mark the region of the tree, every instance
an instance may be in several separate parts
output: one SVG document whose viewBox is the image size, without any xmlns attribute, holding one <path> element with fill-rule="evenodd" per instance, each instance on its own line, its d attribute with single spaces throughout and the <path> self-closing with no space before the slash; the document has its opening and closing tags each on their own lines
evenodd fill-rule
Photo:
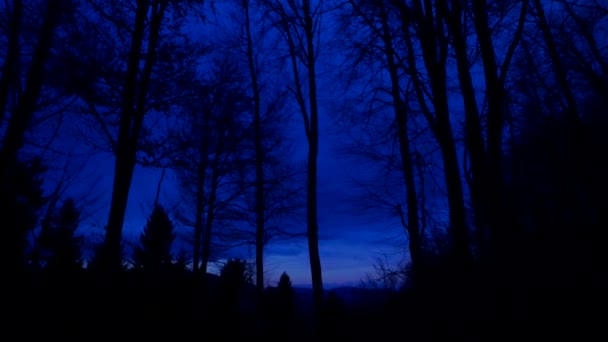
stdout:
<svg viewBox="0 0 608 342">
<path fill-rule="evenodd" d="M 319 21 L 322 11 L 322 1 L 314 5 L 308 0 L 300 2 L 291 0 L 284 4 L 279 1 L 266 1 L 265 3 L 276 17 L 276 28 L 284 39 L 289 53 L 289 58 L 294 79 L 294 84 L 290 89 L 295 96 L 304 122 L 305 132 L 308 144 L 307 171 L 307 238 L 315 306 L 319 309 L 323 302 L 323 285 L 318 241 L 317 188 L 317 170 L 319 143 L 319 134 L 318 119 L 319 115 L 317 93 L 316 65 L 320 27 Z M 302 67 L 306 70 L 307 88 L 307 100 L 303 90 L 305 83 L 301 81 L 300 71 Z"/>
<path fill-rule="evenodd" d="M 483 0 L 466 4 L 454 0 L 451 7 L 446 2 L 442 3 L 443 20 L 451 35 L 450 43 L 454 51 L 457 67 L 459 85 L 464 107 L 464 119 L 465 123 L 464 142 L 465 151 L 470 165 L 464 165 L 464 174 L 469 186 L 471 202 L 475 215 L 475 226 L 477 235 L 476 244 L 478 258 L 484 262 L 489 261 L 491 250 L 497 247 L 495 241 L 500 240 L 499 235 L 503 233 L 497 211 L 499 206 L 501 184 L 500 177 L 505 123 L 509 110 L 505 85 L 513 56 L 523 36 L 525 21 L 528 11 L 528 1 L 520 1 L 519 12 L 516 6 L 509 7 L 499 4 L 489 4 Z M 478 101 L 480 90 L 475 87 L 471 71 L 474 62 L 472 58 L 477 52 L 468 48 L 470 38 L 474 34 L 479 50 L 485 83 L 484 106 L 480 112 Z M 496 49 L 498 39 L 506 40 L 505 50 Z M 497 55 L 505 56 L 500 65 Z M 490 23 L 495 21 L 497 26 L 490 28 Z M 512 10 L 518 15 L 511 15 Z M 514 30 L 506 29 L 515 26 Z"/>
<path fill-rule="evenodd" d="M 220 286 L 230 291 L 236 291 L 241 289 L 247 284 L 252 284 L 252 277 L 248 265 L 246 261 L 241 259 L 229 259 L 223 266 L 220 272 Z"/>
<path fill-rule="evenodd" d="M 569 119 L 573 127 L 579 126 L 579 115 L 574 95 L 568 80 L 567 73 L 562 63 L 562 58 L 560 57 L 556 47 L 555 40 L 552 33 L 546 18 L 543 5 L 540 0 L 533 0 L 534 6 L 538 20 L 538 26 L 543 34 L 545 45 L 553 67 L 557 79 L 565 100 L 566 106 L 565 114 Z"/>
<path fill-rule="evenodd" d="M 265 221 L 264 184 L 264 152 L 262 146 L 262 126 L 260 88 L 258 80 L 258 72 L 256 66 L 252 38 L 250 17 L 249 0 L 243 0 L 242 5 L 245 16 L 245 23 L 247 46 L 247 56 L 250 73 L 253 94 L 254 110 L 253 126 L 254 130 L 254 141 L 256 161 L 255 166 L 256 179 L 255 183 L 256 191 L 255 199 L 256 225 L 256 283 L 260 298 L 264 288 L 263 275 L 264 277 L 264 257 L 263 259 L 265 229 L 264 228 Z"/>
<path fill-rule="evenodd" d="M 402 23 L 401 27 L 404 38 L 407 65 L 406 70 L 411 78 L 417 103 L 426 119 L 439 145 L 444 173 L 449 211 L 449 225 L 453 242 L 453 260 L 456 265 L 461 266 L 472 262 L 472 252 L 470 246 L 468 227 L 466 220 L 465 205 L 461 174 L 450 112 L 447 66 L 449 46 L 448 33 L 443 23 L 444 18 L 447 14 L 441 2 L 421 1 L 415 0 L 410 3 L 403 1 L 396 2 L 400 19 Z M 423 82 L 417 58 L 417 48 L 421 51 L 424 68 L 428 83 Z M 418 39 L 416 46 L 413 37 Z"/>
<path fill-rule="evenodd" d="M 272 31 L 265 29 L 266 20 L 265 15 L 267 9 L 262 4 L 247 0 L 238 0 L 238 9 L 244 23 L 238 32 L 229 37 L 227 53 L 234 54 L 234 46 L 241 45 L 243 72 L 248 74 L 248 78 L 243 78 L 244 89 L 251 101 L 247 140 L 243 148 L 250 149 L 246 154 L 246 167 L 241 177 L 242 194 L 229 209 L 227 215 L 234 218 L 234 223 L 228 228 L 226 237 L 227 241 L 234 237 L 245 239 L 247 243 L 255 246 L 256 268 L 256 284 L 258 292 L 258 298 L 262 299 L 264 287 L 264 249 L 270 241 L 276 238 L 294 238 L 288 228 L 288 220 L 297 221 L 294 209 L 300 204 L 298 194 L 301 190 L 295 177 L 300 174 L 294 171 L 289 162 L 291 151 L 286 130 L 291 119 L 285 113 L 287 86 L 280 81 L 281 73 L 275 63 L 282 58 L 266 52 L 273 47 Z"/>
<path fill-rule="evenodd" d="M 286 272 L 283 272 L 276 288 L 268 288 L 266 293 L 267 295 L 267 299 L 265 303 L 264 309 L 271 321 L 273 333 L 282 336 L 292 333 L 293 329 L 292 321 L 296 312 L 296 295 L 291 282 L 290 278 Z"/>
<path fill-rule="evenodd" d="M 278 314 L 288 317 L 293 313 L 294 307 L 295 293 L 290 278 L 286 272 L 283 272 L 277 285 L 279 306 L 280 305 Z"/>
<path fill-rule="evenodd" d="M 138 0 L 134 4 L 118 2 L 90 2 L 96 18 L 120 33 L 112 38 L 121 47 L 128 46 L 127 53 L 121 55 L 124 59 L 115 61 L 116 73 L 110 77 L 114 83 L 110 83 L 110 89 L 115 90 L 112 105 L 120 108 L 117 123 L 118 129 L 112 145 L 115 158 L 114 179 L 111 202 L 104 243 L 98 251 L 96 257 L 100 265 L 107 270 L 118 269 L 121 263 L 121 245 L 122 229 L 131 182 L 143 136 L 147 133 L 144 124 L 145 115 L 153 108 L 164 109 L 168 104 L 154 102 L 150 97 L 154 91 L 162 90 L 163 82 L 152 82 L 154 74 L 159 73 L 157 62 L 162 61 L 167 57 L 161 48 L 166 47 L 167 37 L 177 33 L 178 28 L 170 24 L 183 22 L 179 20 L 172 21 L 168 20 L 182 16 L 182 10 L 191 5 L 188 1 L 156 0 L 152 1 Z M 100 117 L 94 104 L 89 101 L 88 106 L 93 115 Z M 173 67 L 172 61 L 167 61 L 168 68 Z M 121 13 L 118 18 L 113 17 L 113 13 Z M 162 28 L 170 28 L 172 32 L 168 32 Z M 104 122 L 105 132 L 109 133 Z M 130 41 L 124 43 L 125 38 Z M 109 49 L 116 49 L 114 45 Z M 116 74 L 122 76 L 117 79 Z"/>
<path fill-rule="evenodd" d="M 235 315 L 238 311 L 238 306 L 241 300 L 241 294 L 245 286 L 252 283 L 252 275 L 249 269 L 249 266 L 245 260 L 239 259 L 229 259 L 223 266 L 220 272 L 218 285 L 219 295 L 219 303 L 221 307 L 222 313 L 229 315 Z"/>
<path fill-rule="evenodd" d="M 18 162 L 18 151 L 23 147 L 25 134 L 31 123 L 45 80 L 45 67 L 50 55 L 53 44 L 55 32 L 61 21 L 64 11 L 70 7 L 70 2 L 61 1 L 46 1 L 37 40 L 33 48 L 32 57 L 27 75 L 22 89 L 15 89 L 16 85 L 21 83 L 19 79 L 19 68 L 21 53 L 21 48 L 19 43 L 23 8 L 22 1 L 13 1 L 9 32 L 9 46 L 3 69 L 2 79 L 0 83 L 0 128 L 3 123 L 5 111 L 9 110 L 10 114 L 0 150 L 0 183 L 6 181 L 7 174 Z M 19 94 L 12 108 L 7 108 L 8 103 L 7 99 L 11 93 Z M 8 3 L 6 10 L 10 11 Z"/>
<path fill-rule="evenodd" d="M 598 308 L 605 305 L 605 294 L 602 289 L 606 286 L 606 250 L 601 237 L 608 218 L 604 209 L 607 203 L 604 195 L 608 189 L 608 183 L 604 175 L 606 171 L 606 154 L 602 153 L 608 145 L 605 135 L 608 124 L 604 116 L 590 116 L 580 121 L 581 137 L 577 141 L 565 138 L 571 130 L 570 120 L 559 112 L 545 118 L 534 118 L 539 114 L 533 108 L 529 112 L 520 114 L 533 117 L 527 126 L 521 127 L 516 141 L 505 156 L 507 163 L 504 172 L 505 188 L 502 195 L 505 200 L 501 208 L 505 223 L 513 233 L 504 243 L 511 247 L 509 267 L 503 269 L 505 280 L 526 279 L 527 288 L 510 289 L 517 295 L 530 297 L 528 305 L 557 322 L 581 322 L 593 319 L 586 310 L 581 310 L 581 303 L 592 303 Z M 560 306 L 547 306 L 547 302 L 556 300 L 560 300 Z M 542 294 L 537 294 L 533 290 L 542 288 Z"/>
<path fill-rule="evenodd" d="M 172 264 L 173 260 L 171 248 L 175 237 L 173 224 L 166 211 L 162 206 L 157 204 L 154 208 L 140 236 L 140 240 L 141 246 L 135 247 L 134 256 L 135 266 L 148 272 L 157 272 Z"/>
<path fill-rule="evenodd" d="M 48 225 L 43 226 L 38 242 L 41 248 L 41 257 L 45 262 L 46 269 L 56 272 L 74 272 L 82 269 L 82 255 L 81 251 L 82 237 L 74 235 L 78 227 L 80 220 L 80 212 L 72 198 L 67 198 L 62 204 L 58 211 L 54 213 Z"/>
<path fill-rule="evenodd" d="M 396 131 L 396 138 L 398 142 L 398 166 L 403 182 L 405 193 L 407 209 L 404 213 L 399 203 L 397 211 L 403 226 L 408 236 L 410 257 L 413 268 L 417 268 L 421 262 L 423 233 L 421 225 L 419 212 L 424 210 L 419 204 L 414 163 L 414 155 L 410 130 L 408 126 L 410 107 L 403 95 L 408 93 L 410 89 L 404 89 L 399 62 L 399 56 L 395 48 L 398 44 L 394 35 L 394 21 L 391 20 L 390 8 L 382 0 L 373 4 L 363 1 L 349 1 L 352 11 L 352 15 L 347 15 L 348 20 L 353 17 L 360 21 L 359 25 L 364 25 L 369 34 L 363 39 L 367 39 L 366 43 L 356 41 L 353 45 L 361 55 L 353 56 L 359 64 L 368 59 L 362 55 L 369 55 L 373 60 L 378 53 L 382 61 L 379 66 L 388 74 L 390 84 L 378 92 L 385 92 L 390 94 L 392 120 L 386 124 L 391 127 L 389 131 Z M 362 146 L 356 153 L 370 157 L 377 160 L 382 159 L 378 153 L 370 151 Z M 371 115 L 378 115 L 375 109 Z M 393 158 L 388 158 L 389 165 Z M 372 60 L 374 64 L 379 62 Z M 366 47 L 361 47 L 364 43 Z"/>
<path fill-rule="evenodd" d="M 250 110 L 249 98 L 240 87 L 241 75 L 238 66 L 229 58 L 222 56 L 223 60 L 217 59 L 213 60 L 213 69 L 208 80 L 199 85 L 199 95 L 188 107 L 184 107 L 184 130 L 179 135 L 178 142 L 181 146 L 178 159 L 179 167 L 176 168 L 185 199 L 189 202 L 194 202 L 194 221 L 184 214 L 180 215 L 185 223 L 194 227 L 194 270 L 198 271 L 200 259 L 202 274 L 206 273 L 215 236 L 214 227 L 221 217 L 220 213 L 226 210 L 242 193 L 239 181 L 247 163 L 247 156 L 249 136 L 248 123 L 245 116 Z"/>
<path fill-rule="evenodd" d="M 40 175 L 43 171 L 40 158 L 29 160 L 19 155 L 25 141 L 25 136 L 36 110 L 45 79 L 45 69 L 54 41 L 55 31 L 60 24 L 66 9 L 70 7 L 70 2 L 60 1 L 44 1 L 42 17 L 32 16 L 39 20 L 39 24 L 34 21 L 34 25 L 38 30 L 31 48 L 31 58 L 28 63 L 29 69 L 21 69 L 24 50 L 22 43 L 24 15 L 28 13 L 22 1 L 6 2 L 5 7 L 8 25 L 7 32 L 8 45 L 5 56 L 0 83 L 0 126 L 4 134 L 1 141 L 0 150 L 0 205 L 3 218 L 6 222 L 6 255 L 1 256 L 2 262 L 8 264 L 9 272 L 24 267 L 25 250 L 27 246 L 27 233 L 34 228 L 37 218 L 37 212 L 43 202 Z"/>
<path fill-rule="evenodd" d="M 3 246 L 1 250 L 0 264 L 3 271 L 8 273 L 22 271 L 26 265 L 26 253 L 29 243 L 28 234 L 38 225 L 39 211 L 45 203 L 46 199 L 43 194 L 42 186 L 43 182 L 42 177 L 46 169 L 39 158 L 32 158 L 31 160 L 19 162 L 11 168 L 4 168 L 6 177 L 0 181 L 0 217 L 2 221 Z"/>
<path fill-rule="evenodd" d="M 2 72 L 2 77 L 0 83 L 0 129 L 3 125 L 10 92 L 10 88 L 15 86 L 18 75 L 20 54 L 20 38 L 21 24 L 23 9 L 23 4 L 21 0 L 12 1 L 12 6 L 7 2 L 5 15 L 7 18 L 7 26 L 5 29 L 5 35 L 7 38 L 7 47 Z"/>
<path fill-rule="evenodd" d="M 100 255 L 100 262 L 109 269 L 117 268 L 121 264 L 120 255 L 122 229 L 129 191 L 135 164 L 135 157 L 140 134 L 145 113 L 145 103 L 149 87 L 150 79 L 156 57 L 156 51 L 161 27 L 168 1 L 155 1 L 151 2 L 138 0 L 135 9 L 135 20 L 133 30 L 131 34 L 131 45 L 127 63 L 127 67 L 122 100 L 122 107 L 117 140 L 115 150 L 116 156 L 111 204 L 103 249 L 99 251 Z M 147 51 L 142 54 L 146 33 L 148 33 L 147 46 Z M 140 61 L 143 57 L 144 67 L 140 70 Z M 145 29 L 149 24 L 149 30 Z"/>
</svg>

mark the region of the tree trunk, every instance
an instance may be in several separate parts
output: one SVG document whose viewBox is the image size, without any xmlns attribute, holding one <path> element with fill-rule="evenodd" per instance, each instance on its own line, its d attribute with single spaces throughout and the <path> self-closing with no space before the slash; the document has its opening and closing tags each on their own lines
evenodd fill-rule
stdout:
<svg viewBox="0 0 608 342">
<path fill-rule="evenodd" d="M 0 81 L 0 129 L 2 126 L 4 121 L 5 111 L 7 110 L 8 98 L 11 91 L 11 87 L 14 86 L 17 79 L 19 66 L 20 52 L 20 30 L 23 6 L 21 0 L 14 0 L 12 13 L 6 13 L 10 19 L 8 25 L 8 32 L 7 36 L 8 44 L 5 60 L 2 71 L 2 77 Z M 8 5 L 6 10 L 9 11 Z"/>
<path fill-rule="evenodd" d="M 563 93 L 567 107 L 565 113 L 573 128 L 579 127 L 579 117 L 575 99 L 570 85 L 567 78 L 567 73 L 563 65 L 555 44 L 554 38 L 548 23 L 546 19 L 544 10 L 540 0 L 534 0 L 534 4 L 536 9 L 540 28 L 543 34 L 551 62 L 560 87 Z"/>
<path fill-rule="evenodd" d="M 146 111 L 145 107 L 149 84 L 155 57 L 162 19 L 167 3 L 166 1 L 155 1 L 151 4 L 144 0 L 138 0 L 136 9 L 135 26 L 133 30 L 123 97 L 123 103 L 115 155 L 116 156 L 112 199 L 111 204 L 103 249 L 98 260 L 103 268 L 111 271 L 120 269 L 122 260 L 121 251 L 121 245 L 122 231 L 130 187 L 136 160 L 136 153 L 144 116 Z M 139 69 L 142 49 L 146 28 L 147 15 L 151 9 L 151 15 L 147 48 L 144 67 L 140 75 Z"/>
<path fill-rule="evenodd" d="M 256 284 L 259 297 L 261 300 L 264 288 L 264 262 L 265 214 L 264 191 L 264 174 L 263 170 L 264 160 L 264 155 L 262 145 L 261 112 L 261 103 L 259 86 L 257 78 L 257 72 L 255 64 L 252 39 L 250 24 L 249 5 L 249 0 L 243 0 L 243 5 L 245 13 L 245 26 L 247 41 L 247 55 L 252 85 L 254 106 L 254 128 L 255 150 L 256 162 L 255 160 L 256 180 L 255 211 L 256 217 Z"/>
<path fill-rule="evenodd" d="M 203 226 L 204 204 L 204 190 L 206 170 L 206 152 L 200 152 L 201 160 L 199 161 L 198 170 L 196 197 L 195 220 L 194 235 L 193 258 L 193 272 L 198 274 L 201 258 L 201 244 L 204 225 Z"/>
<path fill-rule="evenodd" d="M 208 152 L 210 141 L 210 131 L 211 109 L 205 109 L 203 120 L 202 137 L 199 143 L 199 159 L 197 178 L 196 202 L 194 235 L 193 258 L 193 272 L 197 273 L 200 268 L 202 241 L 205 222 L 203 222 L 205 199 L 205 189 L 206 175 L 208 164 Z M 204 273 L 202 277 L 207 277 Z"/>
<path fill-rule="evenodd" d="M 434 130 L 441 151 L 448 199 L 450 227 L 453 243 L 453 260 L 458 267 L 470 262 L 472 258 L 469 242 L 461 177 L 449 114 L 449 107 L 446 81 L 447 83 L 446 65 L 448 42 L 443 29 L 443 18 L 445 14 L 440 6 L 433 7 L 430 1 L 424 3 L 424 10 L 420 0 L 414 0 L 414 7 L 424 63 L 429 77 L 435 115 L 435 121 L 430 123 Z"/>
<path fill-rule="evenodd" d="M 510 56 L 508 55 L 503 66 L 499 69 L 496 59 L 496 55 L 491 35 L 491 29 L 488 22 L 487 5 L 486 0 L 474 0 L 472 4 L 473 20 L 479 43 L 484 71 L 488 109 L 486 134 L 487 138 L 485 159 L 479 169 L 473 174 L 476 185 L 474 202 L 478 233 L 477 238 L 482 258 L 488 259 L 497 253 L 508 258 L 508 245 L 497 241 L 507 241 L 500 214 L 500 201 L 502 189 L 502 159 L 503 129 L 507 108 L 504 80 L 508 66 Z M 511 55 L 519 39 L 521 33 L 517 33 L 510 47 Z M 524 17 L 519 18 L 518 31 L 523 30 Z M 525 15 L 526 11 L 527 1 L 523 1 L 521 16 Z M 486 241 L 489 236 L 490 241 Z M 499 73 L 503 73 L 502 77 Z"/>
<path fill-rule="evenodd" d="M 313 21 L 311 14 L 310 1 L 304 1 L 303 3 L 305 30 L 307 49 L 307 58 L 310 112 L 310 131 L 308 137 L 309 148 L 308 155 L 307 210 L 307 233 L 313 290 L 313 297 L 318 308 L 322 304 L 324 295 L 323 290 L 322 274 L 318 243 L 317 200 L 317 167 L 318 145 L 318 113 L 315 64 L 314 33 Z"/>
<path fill-rule="evenodd" d="M 10 185 L 11 174 L 15 171 L 18 164 L 18 153 L 23 145 L 26 132 L 30 125 L 43 86 L 45 66 L 52 46 L 54 33 L 61 17 L 62 6 L 60 1 L 48 1 L 44 17 L 33 52 L 30 69 L 27 78 L 24 92 L 13 110 L 6 129 L 0 152 L 0 189 Z M 0 263 L 8 273 L 20 270 L 25 264 L 25 255 L 27 244 L 27 232 L 15 228 L 11 231 L 5 233 L 7 240 L 0 256 Z M 3 72 L 2 86 L 6 86 L 1 96 L 7 96 L 3 100 L 7 99 L 11 81 L 18 76 L 17 66 L 19 57 L 18 42 L 13 41 L 18 38 L 18 16 L 11 23 L 11 32 L 9 52 L 17 55 L 7 56 L 8 60 L 5 63 Z M 1 190 L 0 195 L 0 206 L 11 200 L 5 197 L 10 195 Z M 21 2 L 16 2 L 13 14 L 21 14 Z M 0 109 L 4 114 L 7 100 Z M 1 213 L 5 208 L 0 208 Z M 7 70 L 9 66 L 11 70 Z"/>
<path fill-rule="evenodd" d="M 211 242 L 212 234 L 211 234 L 214 218 L 215 220 L 215 206 L 216 196 L 218 185 L 219 180 L 218 169 L 219 167 L 217 162 L 218 156 L 212 167 L 211 182 L 211 187 L 209 195 L 208 205 L 203 241 L 201 271 L 203 278 L 206 284 L 206 279 L 208 264 L 210 258 L 211 252 Z"/>
<path fill-rule="evenodd" d="M 25 89 L 10 117 L 0 152 L 0 172 L 4 173 L 4 171 L 12 167 L 16 164 L 17 154 L 19 150 L 23 146 L 25 134 L 30 124 L 42 89 L 44 77 L 44 69 L 51 50 L 55 30 L 58 25 L 62 10 L 61 1 L 48 1 L 42 25 L 39 32 L 38 40 L 34 49 L 31 64 L 26 83 Z M 18 62 L 18 51 L 16 56 L 6 56 L 11 59 L 17 58 L 17 61 L 13 61 L 7 60 L 7 63 L 11 62 Z M 20 2 L 18 2 L 15 10 L 20 11 Z M 4 181 L 4 175 L 0 173 L 0 182 Z M 6 82 L 10 83 L 10 73 L 5 77 L 9 78 Z M 5 102 L 4 107 L 0 108 L 4 112 L 6 104 Z M 11 41 L 12 45 L 19 43 Z M 11 67 L 16 69 L 16 64 Z M 19 46 L 11 46 L 15 49 Z M 19 18 L 14 18 L 16 22 Z M 3 73 L 3 83 L 5 75 Z M 6 85 L 10 88 L 10 84 Z"/>
<path fill-rule="evenodd" d="M 384 50 L 391 82 L 391 94 L 394 105 L 394 113 L 398 136 L 400 150 L 401 163 L 404 181 L 406 196 L 408 223 L 406 228 L 408 233 L 410 257 L 415 276 L 418 272 L 418 267 L 421 261 L 421 248 L 420 225 L 418 211 L 418 203 L 413 164 L 408 131 L 407 104 L 402 101 L 400 84 L 398 72 L 398 67 L 395 61 L 395 54 L 386 11 L 382 2 L 380 2 L 382 29 L 382 38 L 384 45 Z"/>
<path fill-rule="evenodd" d="M 464 10 L 459 1 L 454 1 L 449 15 L 446 21 L 452 35 L 452 44 L 457 62 L 458 76 L 464 102 L 465 118 L 465 144 L 470 162 L 470 174 L 466 171 L 467 164 L 463 165 L 470 190 L 472 203 L 475 213 L 478 248 L 483 248 L 481 236 L 487 227 L 484 190 L 486 170 L 486 152 L 476 95 L 471 75 L 467 48 L 466 33 L 463 27 Z M 448 13 L 447 4 L 443 4 L 445 13 Z"/>
</svg>

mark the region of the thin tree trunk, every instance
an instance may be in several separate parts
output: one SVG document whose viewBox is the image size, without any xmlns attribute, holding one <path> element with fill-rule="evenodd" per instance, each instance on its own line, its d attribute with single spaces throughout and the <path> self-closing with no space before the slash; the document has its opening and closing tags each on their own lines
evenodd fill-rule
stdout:
<svg viewBox="0 0 608 342">
<path fill-rule="evenodd" d="M 206 174 L 206 161 L 207 155 L 202 146 L 200 146 L 201 150 L 200 156 L 201 160 L 199 161 L 197 177 L 196 203 L 195 214 L 194 241 L 193 252 L 193 272 L 198 273 L 200 265 L 201 253 L 201 245 L 204 226 L 203 224 L 204 206 L 205 199 L 204 194 Z"/>
<path fill-rule="evenodd" d="M 400 151 L 402 171 L 403 173 L 406 196 L 408 224 L 406 228 L 408 233 L 410 257 L 415 276 L 416 275 L 421 261 L 421 248 L 420 225 L 418 211 L 417 191 L 416 191 L 414 171 L 408 131 L 407 104 L 402 101 L 400 84 L 398 72 L 398 67 L 395 61 L 395 54 L 386 11 L 382 2 L 380 4 L 382 28 L 382 37 L 386 58 L 391 81 L 391 94 L 394 105 L 394 113 L 398 136 Z"/>
<path fill-rule="evenodd" d="M 208 152 L 210 141 L 210 128 L 209 128 L 211 117 L 211 109 L 207 109 L 203 114 L 204 115 L 203 120 L 202 137 L 198 148 L 200 149 L 197 179 L 195 219 L 194 235 L 193 258 L 193 272 L 197 273 L 200 268 L 202 241 L 204 226 L 203 218 L 204 214 L 205 196 L 205 189 L 206 175 L 208 164 Z M 202 277 L 207 277 L 204 273 Z"/>
<path fill-rule="evenodd" d="M 255 203 L 256 225 L 256 285 L 260 300 L 262 297 L 264 286 L 264 254 L 265 220 L 264 185 L 264 174 L 263 170 L 264 160 L 264 155 L 262 145 L 261 112 L 260 92 L 255 64 L 252 39 L 250 23 L 249 0 L 243 0 L 243 5 L 245 13 L 245 27 L 247 39 L 247 55 L 252 85 L 254 108 L 254 120 L 253 124 L 254 128 L 255 150 L 256 160 L 255 164 L 256 174 L 256 188 Z"/>
<path fill-rule="evenodd" d="M 154 207 L 155 209 L 158 205 L 159 199 L 162 186 L 162 182 L 164 178 L 166 169 L 163 167 L 161 174 L 161 176 L 157 185 L 157 191 L 155 196 Z"/>
<path fill-rule="evenodd" d="M 566 113 L 567 119 L 571 122 L 573 129 L 579 126 L 579 117 L 576 102 L 572 90 L 567 78 L 567 73 L 563 65 L 555 44 L 554 38 L 545 16 L 545 12 L 540 0 L 534 0 L 534 4 L 536 9 L 540 28 L 543 34 L 551 62 L 560 87 L 563 93 L 567 108 L 566 109 Z"/>
<path fill-rule="evenodd" d="M 309 149 L 308 154 L 308 172 L 307 195 L 307 232 L 314 301 L 318 307 L 322 305 L 324 295 L 323 290 L 322 274 L 318 242 L 317 201 L 317 176 L 318 138 L 318 112 L 316 80 L 314 38 L 314 30 L 311 12 L 310 1 L 306 0 L 303 4 L 306 41 L 307 45 L 307 59 L 310 113 L 310 133 L 308 136 Z"/>
<path fill-rule="evenodd" d="M 8 99 L 11 88 L 15 84 L 18 73 L 20 53 L 20 44 L 19 40 L 23 6 L 21 0 L 14 0 L 13 3 L 12 13 L 7 13 L 9 17 L 8 32 L 7 38 L 8 42 L 7 54 L 5 58 L 5 62 L 3 66 L 2 77 L 0 81 L 0 128 L 2 127 L 4 120 L 5 112 L 7 109 Z M 7 12 L 10 10 L 7 7 Z"/>
<path fill-rule="evenodd" d="M 212 230 L 213 222 L 215 218 L 215 207 L 216 195 L 218 186 L 219 178 L 218 171 L 219 166 L 216 160 L 212 168 L 211 181 L 211 188 L 210 190 L 208 204 L 206 220 L 204 232 L 202 255 L 201 271 L 203 278 L 206 284 L 206 276 L 208 267 L 208 263 L 210 258 L 211 252 L 211 246 Z"/>
</svg>

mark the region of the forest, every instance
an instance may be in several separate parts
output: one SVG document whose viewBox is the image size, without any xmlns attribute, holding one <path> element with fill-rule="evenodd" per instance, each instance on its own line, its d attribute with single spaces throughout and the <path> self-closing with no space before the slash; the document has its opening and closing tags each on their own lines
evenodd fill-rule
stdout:
<svg viewBox="0 0 608 342">
<path fill-rule="evenodd" d="M 0 274 L 2 278 L 2 333 L 5 338 L 154 338 L 220 340 L 250 339 L 293 340 L 399 338 L 417 341 L 575 338 L 583 341 L 605 335 L 608 281 L 608 250 L 603 244 L 608 217 L 608 3 L 602 0 L 8 0 L 0 3 Z M 349 193 L 349 203 L 340 203 L 354 222 L 391 222 L 400 234 L 394 240 L 404 263 L 378 263 L 352 296 L 367 299 L 356 301 L 326 287 L 322 241 L 330 228 L 319 218 L 331 196 L 320 192 L 330 147 L 338 157 L 350 160 L 355 180 L 334 192 Z M 304 240 L 312 290 L 306 291 L 292 287 L 291 270 L 269 277 L 268 248 Z M 135 241 L 127 237 L 128 203 L 136 194 L 134 175 L 138 169 L 156 170 L 161 177 L 148 186 L 156 195 Z M 84 170 L 103 169 L 106 164 L 111 183 L 100 196 L 94 190 L 97 180 Z M 94 239 L 90 220 L 104 207 L 103 234 Z M 165 177 L 173 177 L 175 198 L 162 195 Z M 245 247 L 252 252 L 247 261 L 230 253 Z"/>
</svg>

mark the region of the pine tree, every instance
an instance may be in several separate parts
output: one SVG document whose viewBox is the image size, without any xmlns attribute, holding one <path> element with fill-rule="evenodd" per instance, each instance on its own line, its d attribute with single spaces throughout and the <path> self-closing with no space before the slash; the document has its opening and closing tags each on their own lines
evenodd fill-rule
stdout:
<svg viewBox="0 0 608 342">
<path fill-rule="evenodd" d="M 220 272 L 220 286 L 226 290 L 230 292 L 237 292 L 241 289 L 247 284 L 252 284 L 252 278 L 251 274 L 248 269 L 248 266 L 245 260 L 237 259 L 230 259 L 223 267 Z"/>
<path fill-rule="evenodd" d="M 247 262 L 241 259 L 230 259 L 222 268 L 220 272 L 218 287 L 218 302 L 219 306 L 218 310 L 221 315 L 231 316 L 238 313 L 242 297 L 242 292 L 246 285 L 252 283 L 252 277 Z"/>
<path fill-rule="evenodd" d="M 278 300 L 279 308 L 278 306 L 279 314 L 282 316 L 288 317 L 293 313 L 294 307 L 295 293 L 292 287 L 292 283 L 289 277 L 285 271 L 281 276 L 277 287 L 278 291 Z"/>
<path fill-rule="evenodd" d="M 164 267 L 171 265 L 173 257 L 171 251 L 171 247 L 176 235 L 173 232 L 174 226 L 165 209 L 161 205 L 156 205 L 152 213 L 148 219 L 143 231 L 140 236 L 140 240 L 141 246 L 137 247 L 134 252 L 134 259 L 136 267 L 148 271 L 157 271 Z"/>
<path fill-rule="evenodd" d="M 74 235 L 78 227 L 81 213 L 77 207 L 73 199 L 67 198 L 63 203 L 58 212 L 54 214 L 49 225 L 43 228 L 40 237 L 40 243 L 45 255 L 47 269 L 55 271 L 76 271 L 82 268 L 82 258 L 81 251 L 82 237 Z"/>
</svg>

